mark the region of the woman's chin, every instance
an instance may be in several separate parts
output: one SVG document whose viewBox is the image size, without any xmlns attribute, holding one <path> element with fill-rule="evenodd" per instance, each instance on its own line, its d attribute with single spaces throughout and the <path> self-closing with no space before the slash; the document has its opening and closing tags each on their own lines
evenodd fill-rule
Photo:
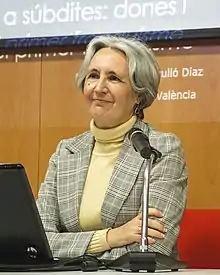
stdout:
<svg viewBox="0 0 220 275">
<path fill-rule="evenodd" d="M 95 112 L 93 113 L 92 114 L 92 118 L 94 119 L 95 123 L 98 127 L 99 124 L 99 126 L 104 125 L 107 123 L 107 125 L 110 119 L 108 115 L 107 116 L 106 112 Z"/>
<path fill-rule="evenodd" d="M 100 121 L 107 119 L 107 116 L 105 112 L 100 112 L 98 113 L 97 111 L 96 113 L 92 113 L 92 116 L 94 120 L 102 120 Z"/>
<path fill-rule="evenodd" d="M 92 116 L 95 118 L 95 117 L 100 118 L 104 116 L 104 118 L 107 114 L 107 112 L 108 111 L 104 110 L 104 108 L 97 107 L 95 108 L 91 111 Z"/>
</svg>

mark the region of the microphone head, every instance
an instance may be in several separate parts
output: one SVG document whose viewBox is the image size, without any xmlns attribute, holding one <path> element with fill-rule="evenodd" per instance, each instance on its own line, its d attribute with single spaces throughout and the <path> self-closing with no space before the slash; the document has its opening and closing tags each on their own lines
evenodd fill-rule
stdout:
<svg viewBox="0 0 220 275">
<path fill-rule="evenodd" d="M 142 157 L 146 159 L 150 158 L 151 154 L 151 148 L 148 137 L 144 134 L 142 130 L 138 128 L 132 128 L 129 132 L 128 137 L 132 144 L 135 150 L 135 151 L 139 152 Z"/>
<path fill-rule="evenodd" d="M 137 128 L 133 128 L 129 131 L 128 136 L 129 140 L 132 141 L 132 138 L 135 136 L 133 135 L 139 134 L 137 133 L 143 134 L 143 131 L 141 129 Z"/>
<path fill-rule="evenodd" d="M 135 150 L 135 151 L 139 152 L 142 157 L 146 159 L 149 159 L 153 153 L 154 158 L 154 162 L 156 162 L 157 159 L 162 157 L 162 153 L 157 150 L 150 145 L 150 142 L 148 136 L 145 134 L 144 134 L 142 130 L 138 128 L 133 128 L 129 131 L 128 136 L 128 137 L 133 146 Z"/>
</svg>

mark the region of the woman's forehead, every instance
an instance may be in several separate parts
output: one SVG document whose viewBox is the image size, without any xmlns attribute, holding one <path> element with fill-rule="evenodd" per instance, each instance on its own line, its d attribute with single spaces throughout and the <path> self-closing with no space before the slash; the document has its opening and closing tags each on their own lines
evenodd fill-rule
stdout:
<svg viewBox="0 0 220 275">
<path fill-rule="evenodd" d="M 96 69 L 97 70 L 112 71 L 119 72 L 123 73 L 128 72 L 128 64 L 126 56 L 121 52 L 121 51 L 109 48 L 104 48 L 95 53 L 88 67 L 88 70 Z"/>
</svg>

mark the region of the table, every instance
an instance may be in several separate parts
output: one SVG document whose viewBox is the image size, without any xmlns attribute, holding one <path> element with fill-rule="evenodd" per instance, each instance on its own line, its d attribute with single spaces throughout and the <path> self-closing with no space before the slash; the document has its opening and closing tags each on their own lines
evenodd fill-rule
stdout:
<svg viewBox="0 0 220 275">
<path fill-rule="evenodd" d="M 180 270 L 176 272 L 172 272 L 168 271 L 166 272 L 158 272 L 158 271 L 154 273 L 142 272 L 137 273 L 127 272 L 118 272 L 111 270 L 106 270 L 95 272 L 91 272 L 73 271 L 69 271 L 49 272 L 4 272 L 0 272 L 0 275 L 16 275 L 20 274 L 21 275 L 55 275 L 53 274 L 60 275 L 72 275 L 70 274 L 79 275 L 124 275 L 133 274 L 131 275 L 140 274 L 146 274 L 171 275 L 216 275 L 220 275 L 220 269 L 214 269 L 210 270 L 210 269 L 199 270 L 193 269 L 195 270 Z"/>
</svg>

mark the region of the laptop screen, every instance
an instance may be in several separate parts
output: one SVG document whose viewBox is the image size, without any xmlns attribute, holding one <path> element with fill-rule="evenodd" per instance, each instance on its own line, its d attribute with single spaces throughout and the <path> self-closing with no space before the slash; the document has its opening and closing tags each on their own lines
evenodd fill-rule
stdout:
<svg viewBox="0 0 220 275">
<path fill-rule="evenodd" d="M 39 262 L 40 263 L 50 263 L 53 259 L 49 245 L 37 208 L 35 201 L 24 167 L 20 164 L 0 164 L 0 224 L 0 263 L 4 263 L 8 262 L 30 264 Z"/>
</svg>

